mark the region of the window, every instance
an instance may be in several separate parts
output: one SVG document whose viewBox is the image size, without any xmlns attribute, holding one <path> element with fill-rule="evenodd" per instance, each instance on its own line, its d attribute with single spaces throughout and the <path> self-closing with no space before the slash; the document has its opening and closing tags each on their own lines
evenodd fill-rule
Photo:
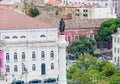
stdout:
<svg viewBox="0 0 120 84">
<path fill-rule="evenodd" d="M 41 66 L 41 75 L 45 75 L 46 73 L 46 67 L 44 63 L 42 63 Z"/>
<path fill-rule="evenodd" d="M 119 66 L 119 55 L 117 59 L 117 63 Z"/>
<path fill-rule="evenodd" d="M 26 69 L 24 64 L 22 62 L 22 73 L 24 73 Z"/>
<path fill-rule="evenodd" d="M 25 52 L 22 52 L 22 60 L 25 60 Z"/>
<path fill-rule="evenodd" d="M 52 50 L 50 54 L 52 61 L 54 58 L 54 52 Z"/>
<path fill-rule="evenodd" d="M 69 43 L 71 43 L 71 36 L 69 34 L 68 39 Z"/>
<path fill-rule="evenodd" d="M 77 12 L 79 12 L 79 9 L 76 9 Z"/>
<path fill-rule="evenodd" d="M 14 61 L 17 61 L 17 52 L 15 52 L 14 55 Z"/>
<path fill-rule="evenodd" d="M 114 53 L 116 53 L 116 47 L 114 47 Z"/>
<path fill-rule="evenodd" d="M 44 60 L 45 58 L 45 52 L 43 50 L 41 53 L 41 59 Z"/>
<path fill-rule="evenodd" d="M 32 71 L 35 71 L 36 69 L 36 67 L 34 63 L 32 66 Z"/>
<path fill-rule="evenodd" d="M 35 51 L 33 51 L 32 54 L 32 58 L 34 61 L 36 57 L 35 56 Z"/>
<path fill-rule="evenodd" d="M 14 72 L 17 72 L 18 70 L 18 68 L 16 64 L 14 67 Z"/>
<path fill-rule="evenodd" d="M 45 37 L 45 35 L 43 34 L 39 37 Z"/>
<path fill-rule="evenodd" d="M 6 53 L 6 61 L 9 61 L 9 53 Z"/>
<path fill-rule="evenodd" d="M 88 14 L 83 14 L 84 17 L 88 17 Z"/>
<path fill-rule="evenodd" d="M 75 16 L 79 16 L 78 12 L 77 14 L 76 12 Z"/>
<path fill-rule="evenodd" d="M 107 48 L 107 42 L 102 42 L 103 48 Z"/>
<path fill-rule="evenodd" d="M 23 35 L 19 38 L 25 38 L 27 37 Z"/>
<path fill-rule="evenodd" d="M 88 12 L 88 9 L 83 9 L 83 12 Z"/>
<path fill-rule="evenodd" d="M 117 53 L 119 54 L 119 49 L 118 47 Z"/>
<path fill-rule="evenodd" d="M 118 42 L 116 43 L 119 43 L 119 37 L 117 40 Z"/>
<path fill-rule="evenodd" d="M 18 37 L 17 36 L 13 36 L 13 39 L 17 39 Z"/>
<path fill-rule="evenodd" d="M 54 70 L 54 63 L 51 63 L 51 70 Z"/>
<path fill-rule="evenodd" d="M 108 6 L 107 2 L 106 4 L 105 2 L 105 6 Z"/>
<path fill-rule="evenodd" d="M 97 42 L 97 49 L 100 49 L 100 42 Z"/>
<path fill-rule="evenodd" d="M 6 66 L 6 72 L 10 72 L 10 67 L 8 66 Z"/>
<path fill-rule="evenodd" d="M 5 39 L 9 39 L 10 37 L 9 36 L 5 36 Z"/>
<path fill-rule="evenodd" d="M 75 40 L 78 40 L 79 38 L 79 36 L 77 34 L 75 37 Z"/>
<path fill-rule="evenodd" d="M 114 37 L 114 43 L 116 43 L 116 37 Z"/>
<path fill-rule="evenodd" d="M 116 57 L 114 57 L 114 62 L 116 62 Z"/>
</svg>

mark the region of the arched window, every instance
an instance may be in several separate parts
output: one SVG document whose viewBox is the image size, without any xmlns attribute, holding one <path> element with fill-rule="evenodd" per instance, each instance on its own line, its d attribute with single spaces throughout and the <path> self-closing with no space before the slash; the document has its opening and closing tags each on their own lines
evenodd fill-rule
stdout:
<svg viewBox="0 0 120 84">
<path fill-rule="evenodd" d="M 26 69 L 24 63 L 22 63 L 22 72 L 23 74 Z"/>
<path fill-rule="evenodd" d="M 50 54 L 52 61 L 54 58 L 54 52 L 52 50 Z"/>
<path fill-rule="evenodd" d="M 34 50 L 32 53 L 32 58 L 34 61 L 36 57 L 35 52 Z"/>
<path fill-rule="evenodd" d="M 9 61 L 9 53 L 6 53 L 6 61 Z"/>
<path fill-rule="evenodd" d="M 6 72 L 10 72 L 10 67 L 8 66 L 6 66 Z"/>
<path fill-rule="evenodd" d="M 17 61 L 17 52 L 15 52 L 14 55 L 14 61 Z"/>
<path fill-rule="evenodd" d="M 19 38 L 25 38 L 27 37 L 23 35 Z"/>
<path fill-rule="evenodd" d="M 17 36 L 13 36 L 13 39 L 17 39 L 18 37 Z"/>
<path fill-rule="evenodd" d="M 22 60 L 25 60 L 25 52 L 22 52 Z"/>
<path fill-rule="evenodd" d="M 42 63 L 41 66 L 41 75 L 45 75 L 46 73 L 46 67 L 44 63 Z"/>
<path fill-rule="evenodd" d="M 54 70 L 54 63 L 51 63 L 51 70 Z"/>
<path fill-rule="evenodd" d="M 16 64 L 14 67 L 14 72 L 17 72 L 18 70 L 18 68 Z"/>
<path fill-rule="evenodd" d="M 9 39 L 10 37 L 9 36 L 5 36 L 5 39 Z"/>
<path fill-rule="evenodd" d="M 41 59 L 44 60 L 45 58 L 45 52 L 43 50 L 41 53 Z"/>
<path fill-rule="evenodd" d="M 43 34 L 39 37 L 45 37 L 45 35 Z"/>
<path fill-rule="evenodd" d="M 35 71 L 36 69 L 36 67 L 34 63 L 32 66 L 32 71 Z"/>
</svg>

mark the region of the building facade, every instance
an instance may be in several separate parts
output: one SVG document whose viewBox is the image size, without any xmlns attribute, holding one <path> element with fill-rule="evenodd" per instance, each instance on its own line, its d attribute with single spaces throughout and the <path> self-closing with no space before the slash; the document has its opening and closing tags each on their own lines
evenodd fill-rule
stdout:
<svg viewBox="0 0 120 84">
<path fill-rule="evenodd" d="M 112 52 L 113 56 L 112 54 L 113 58 L 112 56 L 112 62 L 118 66 L 120 66 L 120 44 L 119 46 L 120 42 L 120 28 L 118 28 L 117 31 L 117 33 L 112 35 Z"/>
<path fill-rule="evenodd" d="M 85 4 L 96 5 L 94 4 L 102 6 L 107 7 L 109 6 L 112 14 L 117 14 L 118 17 L 119 13 L 119 9 L 120 11 L 119 4 L 120 0 L 59 0 L 62 2 L 68 4 L 84 3 Z"/>
<path fill-rule="evenodd" d="M 54 1 L 49 1 L 46 3 L 46 7 L 50 10 L 46 12 L 53 14 L 54 15 L 63 15 L 72 14 L 73 17 L 76 17 L 76 19 L 78 18 L 83 19 L 87 19 L 85 18 L 89 19 L 93 19 L 108 18 L 116 18 L 116 14 L 114 13 L 112 13 L 112 11 L 110 7 L 108 6 L 100 6 L 96 4 L 97 5 L 93 4 L 84 4 L 82 3 L 78 4 L 80 3 L 70 4 L 71 3 L 67 4 L 62 3 L 64 2 Z"/>
<path fill-rule="evenodd" d="M 28 82 L 33 79 L 39 79 L 43 80 L 50 77 L 55 78 L 57 79 L 59 74 L 58 73 L 58 37 L 57 32 L 58 32 L 57 28 L 53 27 L 48 23 L 43 22 L 25 15 L 16 11 L 12 9 L 6 8 L 1 10 L 0 11 L 0 21 L 1 19 L 0 28 L 0 40 L 4 42 L 5 43 L 4 48 L 5 49 L 1 49 L 0 56 L 2 60 L 0 63 L 2 63 L 0 67 L 1 71 L 1 77 L 3 77 L 3 80 L 0 80 L 0 82 L 1 84 L 10 83 L 14 80 L 23 80 L 26 82 Z M 52 35 L 52 39 L 51 37 Z"/>
</svg>

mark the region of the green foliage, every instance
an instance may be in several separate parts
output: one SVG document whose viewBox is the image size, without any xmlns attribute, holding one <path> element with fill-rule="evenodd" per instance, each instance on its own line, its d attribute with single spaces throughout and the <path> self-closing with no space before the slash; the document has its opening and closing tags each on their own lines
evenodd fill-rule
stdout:
<svg viewBox="0 0 120 84">
<path fill-rule="evenodd" d="M 110 19 L 101 23 L 100 27 L 96 35 L 95 36 L 96 41 L 111 41 L 112 40 L 112 36 L 111 35 L 115 33 L 117 30 L 118 27 L 119 29 L 120 25 L 120 18 L 116 18 L 114 19 Z"/>
<path fill-rule="evenodd" d="M 109 84 L 109 82 L 113 81 L 117 81 L 120 79 L 118 78 L 115 80 L 114 80 L 115 78 L 114 77 L 119 77 L 120 75 L 120 69 L 119 69 L 114 65 L 111 63 L 107 61 L 98 59 L 90 55 L 86 55 L 84 56 L 80 56 L 75 65 L 74 65 L 67 70 L 67 76 L 68 80 L 71 80 L 72 82 L 72 84 Z M 120 84 L 118 83 L 110 83 L 113 84 Z"/>
<path fill-rule="evenodd" d="M 102 72 L 103 72 L 106 77 L 111 76 L 115 73 L 116 67 L 114 64 L 107 62 L 103 68 Z"/>
<path fill-rule="evenodd" d="M 110 84 L 120 84 L 120 76 L 111 76 L 110 80 Z"/>
<path fill-rule="evenodd" d="M 71 54 L 78 56 L 79 55 L 92 54 L 93 54 L 93 53 L 95 49 L 94 45 L 95 41 L 91 38 L 87 38 L 87 37 L 83 35 L 84 36 L 80 36 L 79 40 L 76 40 L 71 43 L 73 44 L 69 44 L 68 48 L 68 52 Z"/>
<path fill-rule="evenodd" d="M 33 7 L 29 9 L 29 15 L 32 17 L 37 17 L 35 16 L 39 15 L 39 10 L 35 7 Z"/>
</svg>

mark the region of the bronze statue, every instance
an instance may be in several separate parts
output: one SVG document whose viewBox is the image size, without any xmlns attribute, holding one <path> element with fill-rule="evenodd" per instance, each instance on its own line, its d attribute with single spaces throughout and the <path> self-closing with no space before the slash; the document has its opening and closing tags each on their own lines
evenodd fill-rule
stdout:
<svg viewBox="0 0 120 84">
<path fill-rule="evenodd" d="M 65 26 L 65 22 L 64 22 L 63 18 L 61 18 L 59 26 L 60 34 L 63 35 L 64 35 Z"/>
</svg>

